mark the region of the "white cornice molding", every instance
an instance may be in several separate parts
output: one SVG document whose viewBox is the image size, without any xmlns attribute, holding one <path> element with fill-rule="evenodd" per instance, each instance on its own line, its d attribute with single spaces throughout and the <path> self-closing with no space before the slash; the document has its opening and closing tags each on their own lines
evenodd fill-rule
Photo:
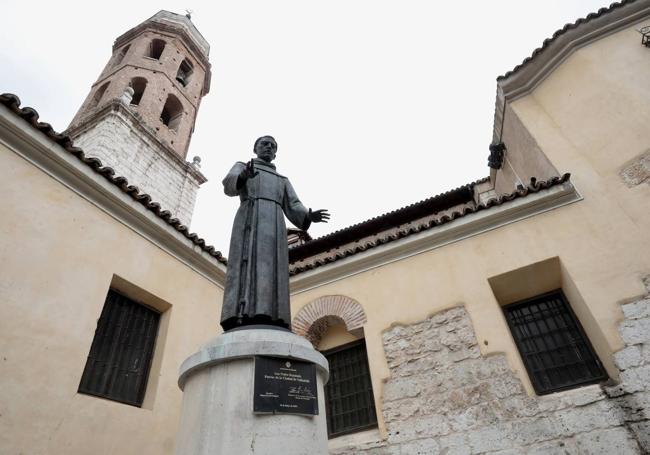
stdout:
<svg viewBox="0 0 650 455">
<path fill-rule="evenodd" d="M 570 181 L 491 208 L 467 215 L 448 223 L 354 255 L 297 275 L 290 279 L 291 294 L 294 295 L 359 274 L 378 267 L 398 261 L 460 241 L 554 209 L 582 200 L 582 198 Z"/>
<path fill-rule="evenodd" d="M 177 259 L 221 288 L 224 286 L 226 267 L 179 232 L 141 204 L 133 199 L 73 155 L 4 106 L 0 106 L 0 142 L 8 148 L 113 218 Z"/>
</svg>

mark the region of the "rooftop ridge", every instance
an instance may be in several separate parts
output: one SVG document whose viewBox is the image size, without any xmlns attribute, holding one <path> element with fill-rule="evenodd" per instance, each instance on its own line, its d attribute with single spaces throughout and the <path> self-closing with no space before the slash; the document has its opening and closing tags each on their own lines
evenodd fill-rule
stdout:
<svg viewBox="0 0 650 455">
<path fill-rule="evenodd" d="M 448 209 L 456 205 L 467 202 L 473 198 L 473 187 L 477 184 L 487 181 L 489 177 L 478 180 L 416 202 L 346 227 L 314 239 L 294 248 L 290 252 L 290 263 L 295 262 L 313 255 L 332 249 L 334 244 L 340 244 L 358 239 L 360 234 L 364 236 L 376 234 L 395 226 L 401 224 Z"/>
<path fill-rule="evenodd" d="M 570 173 L 566 173 L 561 176 L 557 176 L 545 181 L 540 181 L 533 177 L 527 187 L 522 187 L 511 193 L 501 195 L 484 203 L 480 203 L 473 207 L 463 207 L 439 218 L 406 227 L 395 232 L 391 232 L 377 238 L 368 238 L 364 241 L 350 246 L 343 250 L 335 251 L 326 256 L 304 264 L 297 264 L 301 260 L 290 262 L 290 276 L 294 276 L 368 250 L 436 227 L 451 222 L 464 216 L 492 208 L 506 203 L 570 181 Z M 350 242 L 346 242 L 331 248 L 331 250 L 342 247 Z M 294 249 L 303 248 L 310 243 Z M 356 240 L 363 240 L 362 237 Z"/>
<path fill-rule="evenodd" d="M 178 219 L 173 217 L 170 211 L 162 209 L 159 203 L 153 201 L 149 194 L 140 192 L 138 186 L 130 185 L 125 177 L 115 175 L 113 168 L 106 166 L 97 158 L 87 156 L 81 148 L 75 146 L 68 135 L 56 132 L 49 123 L 40 122 L 38 112 L 30 107 L 22 107 L 18 96 L 8 93 L 2 93 L 0 97 L 0 103 L 9 109 L 36 129 L 54 141 L 89 167 L 95 172 L 101 175 L 112 184 L 128 195 L 135 201 L 141 204 L 147 209 L 163 220 L 169 225 L 222 264 L 227 265 L 227 259 L 214 246 L 206 245 L 206 241 L 195 233 L 190 233 L 187 227 L 181 223 Z"/>
<path fill-rule="evenodd" d="M 535 49 L 530 56 L 525 58 L 520 64 L 504 74 L 497 77 L 497 81 L 501 81 L 506 79 L 520 70 L 532 61 L 543 52 L 555 41 L 570 30 L 578 27 L 622 7 L 636 2 L 638 0 L 623 0 L 621 1 L 612 3 L 609 7 L 600 8 L 597 12 L 593 12 L 582 18 L 579 18 L 573 22 L 565 24 L 562 28 L 554 32 L 552 36 L 544 40 L 541 46 Z"/>
</svg>

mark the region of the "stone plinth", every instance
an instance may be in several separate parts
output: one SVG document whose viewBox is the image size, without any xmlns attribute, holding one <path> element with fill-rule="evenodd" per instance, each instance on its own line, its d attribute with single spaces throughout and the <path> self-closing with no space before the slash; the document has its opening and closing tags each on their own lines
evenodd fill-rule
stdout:
<svg viewBox="0 0 650 455">
<path fill-rule="evenodd" d="M 228 332 L 217 336 L 182 364 L 179 375 L 179 386 L 184 392 L 181 419 L 176 452 L 180 455 L 257 454 L 310 455 L 327 454 L 327 436 L 323 385 L 327 382 L 329 371 L 326 359 L 304 338 L 287 331 L 255 328 Z M 254 355 L 277 357 L 309 362 L 316 364 L 319 416 L 307 416 L 283 414 L 267 415 L 253 414 Z"/>
</svg>

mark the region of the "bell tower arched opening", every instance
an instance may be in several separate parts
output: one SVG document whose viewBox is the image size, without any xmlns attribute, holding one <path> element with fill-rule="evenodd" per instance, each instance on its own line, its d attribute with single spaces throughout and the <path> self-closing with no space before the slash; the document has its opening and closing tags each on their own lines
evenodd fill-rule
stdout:
<svg viewBox="0 0 650 455">
<path fill-rule="evenodd" d="M 183 107 L 181 102 L 176 96 L 169 94 L 166 101 L 162 111 L 160 115 L 160 119 L 163 124 L 167 126 L 170 130 L 177 131 L 183 116 Z"/>
<path fill-rule="evenodd" d="M 133 89 L 134 93 L 130 104 L 135 106 L 139 105 L 147 85 L 147 80 L 142 77 L 136 77 L 131 80 L 130 85 Z"/>
<path fill-rule="evenodd" d="M 120 64 L 123 60 L 130 48 L 130 44 L 125 45 L 122 49 L 121 48 L 117 55 L 113 66 L 116 66 Z"/>
<path fill-rule="evenodd" d="M 179 67 L 177 72 L 176 79 L 182 86 L 186 88 L 192 78 L 193 72 L 193 65 L 188 59 L 184 59 L 181 63 Z"/>
<path fill-rule="evenodd" d="M 202 97 L 209 92 L 211 73 L 209 58 L 209 45 L 188 16 L 160 10 L 153 16 L 119 36 L 112 47 L 112 54 L 66 132 L 78 147 L 83 148 L 86 153 L 100 159 L 104 165 L 112 167 L 116 173 L 128 179 L 129 183 L 137 186 L 187 226 L 191 224 L 192 214 L 199 186 L 207 180 L 198 167 L 186 161 L 192 135 Z M 146 167 L 138 165 L 144 161 L 154 164 Z"/>
<path fill-rule="evenodd" d="M 92 98 L 91 102 L 89 106 L 89 109 L 98 106 L 104 95 L 107 89 L 110 84 L 110 82 L 105 82 L 107 83 L 102 84 L 96 91 Z"/>
<path fill-rule="evenodd" d="M 166 46 L 166 42 L 161 39 L 153 39 L 150 43 L 148 48 L 147 57 L 157 60 L 161 58 L 163 52 Z"/>
</svg>

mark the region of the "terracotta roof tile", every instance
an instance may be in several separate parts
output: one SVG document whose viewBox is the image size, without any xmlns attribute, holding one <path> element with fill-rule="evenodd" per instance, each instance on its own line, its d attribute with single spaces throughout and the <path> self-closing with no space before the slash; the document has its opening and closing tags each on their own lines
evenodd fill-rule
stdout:
<svg viewBox="0 0 650 455">
<path fill-rule="evenodd" d="M 56 132 L 49 123 L 40 122 L 38 112 L 30 107 L 20 107 L 20 99 L 15 95 L 6 93 L 0 95 L 0 103 L 8 108 L 35 128 L 47 136 L 96 172 L 101 175 L 147 209 L 163 220 L 203 250 L 223 264 L 227 264 L 226 258 L 212 246 L 206 244 L 205 240 L 201 238 L 195 233 L 189 233 L 188 228 L 184 225 L 167 210 L 162 210 L 160 204 L 152 201 L 151 195 L 141 192 L 137 186 L 130 185 L 125 177 L 115 176 L 115 172 L 111 167 L 103 166 L 102 162 L 97 158 L 86 156 L 83 150 L 74 146 L 69 136 Z"/>
<path fill-rule="evenodd" d="M 613 3 L 608 7 L 601 8 L 596 12 L 588 14 L 586 17 L 577 19 L 575 22 L 566 24 L 564 27 L 556 31 L 551 37 L 544 40 L 542 46 L 534 50 L 531 56 L 524 59 L 522 63 L 517 66 L 503 75 L 497 77 L 497 81 L 505 79 L 514 74 L 530 62 L 547 49 L 550 44 L 568 31 L 599 17 L 611 12 L 628 4 L 634 3 L 637 0 L 621 0 L 623 1 Z"/>
<path fill-rule="evenodd" d="M 473 207 L 466 206 L 437 218 L 423 221 L 401 229 L 380 235 L 375 238 L 358 238 L 359 242 L 348 246 L 349 242 L 345 239 L 336 245 L 333 241 L 328 255 L 299 264 L 300 260 L 294 262 L 290 267 L 290 275 L 296 275 L 362 252 L 403 238 L 453 221 L 466 215 L 488 209 L 540 191 L 565 182 L 569 181 L 571 175 L 567 173 L 560 177 L 555 177 L 547 181 L 539 181 L 532 177 L 528 187 L 523 187 L 512 193 L 502 195 L 485 203 L 478 204 Z M 294 251 L 308 246 L 311 241 L 294 249 Z M 329 235 L 335 238 L 341 232 L 345 231 L 345 229 Z M 445 197 L 449 192 L 429 199 Z M 355 226 L 364 225 L 365 222 Z M 316 238 L 313 242 L 320 240 Z"/>
<path fill-rule="evenodd" d="M 457 188 L 364 221 L 307 242 L 290 250 L 289 257 L 290 262 L 296 262 L 308 257 L 327 251 L 333 248 L 358 239 L 381 232 L 412 221 L 453 207 L 473 200 L 473 191 L 474 185 L 487 181 L 489 176 L 476 182 L 470 183 Z"/>
<path fill-rule="evenodd" d="M 290 250 L 290 274 L 295 275 L 406 237 L 453 221 L 468 214 L 484 210 L 565 182 L 569 180 L 570 175 L 566 174 L 547 181 L 536 181 L 533 177 L 528 187 L 473 206 L 461 206 L 465 203 L 473 200 L 473 190 L 475 185 L 487 181 L 488 177 L 356 224 L 307 242 Z M 152 201 L 151 196 L 141 192 L 137 186 L 130 185 L 125 177 L 116 175 L 111 167 L 103 166 L 101 160 L 86 156 L 82 149 L 74 146 L 69 136 L 58 133 L 47 123 L 39 122 L 39 113 L 31 107 L 20 108 L 20 99 L 12 94 L 1 94 L 0 104 L 4 105 L 73 155 L 122 191 L 141 204 L 198 246 L 223 264 L 227 264 L 226 258 L 212 246 L 206 245 L 205 241 L 195 233 L 191 233 L 177 218 L 173 218 L 168 210 L 162 210 L 159 203 Z M 427 219 L 426 216 L 450 209 L 456 206 L 462 207 L 434 219 Z M 330 253 L 322 257 L 315 258 L 310 262 L 305 260 L 324 253 Z M 394 229 L 405 224 L 409 225 L 398 230 Z"/>
</svg>

